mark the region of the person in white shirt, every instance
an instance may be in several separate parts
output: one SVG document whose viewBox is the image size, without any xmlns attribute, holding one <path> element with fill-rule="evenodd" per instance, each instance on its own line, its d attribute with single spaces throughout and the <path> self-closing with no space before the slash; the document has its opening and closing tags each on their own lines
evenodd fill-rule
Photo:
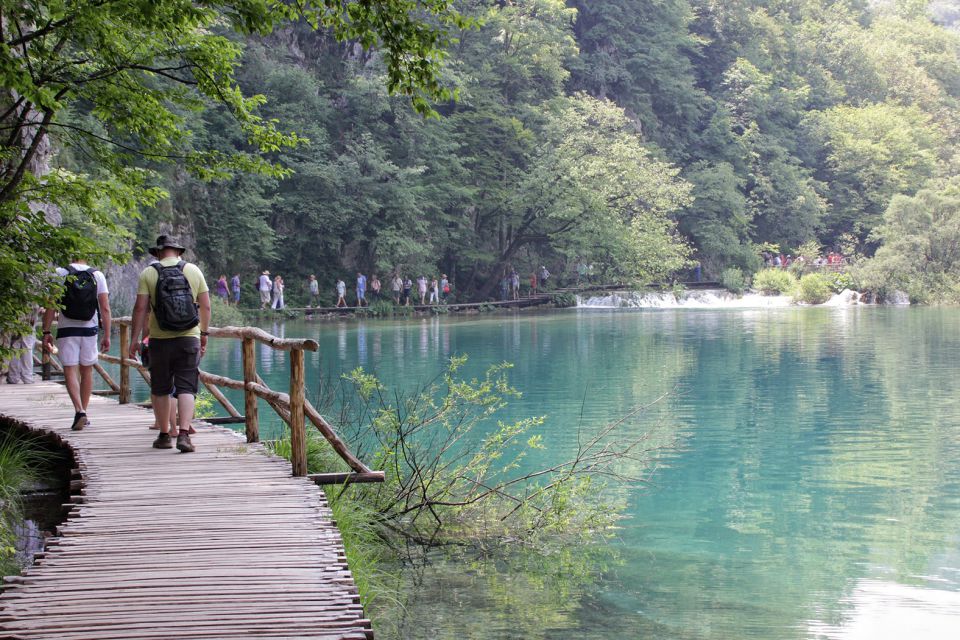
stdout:
<svg viewBox="0 0 960 640">
<path fill-rule="evenodd" d="M 420 276 L 417 281 L 418 286 L 418 290 L 420 298 L 420 305 L 426 305 L 427 285 L 428 282 L 426 276 Z"/>
<path fill-rule="evenodd" d="M 68 394 L 74 406 L 75 414 L 71 428 L 78 431 L 89 425 L 86 412 L 93 389 L 93 366 L 98 362 L 98 333 L 100 351 L 106 352 L 110 347 L 111 315 L 107 282 L 102 272 L 92 268 L 82 259 L 77 259 L 66 268 L 56 268 L 57 275 L 64 278 L 67 291 L 62 299 L 56 339 Z M 90 309 L 90 315 L 70 308 L 70 289 L 73 283 L 87 282 L 96 287 L 95 300 Z M 44 348 L 51 351 L 53 345 L 52 324 L 57 308 L 51 307 L 45 311 L 42 323 Z M 92 280 L 85 274 L 92 272 Z"/>
<path fill-rule="evenodd" d="M 261 305 L 261 309 L 265 309 L 271 302 L 271 298 L 272 284 L 269 271 L 265 270 L 259 278 L 258 285 L 258 289 L 260 293 Z"/>
</svg>

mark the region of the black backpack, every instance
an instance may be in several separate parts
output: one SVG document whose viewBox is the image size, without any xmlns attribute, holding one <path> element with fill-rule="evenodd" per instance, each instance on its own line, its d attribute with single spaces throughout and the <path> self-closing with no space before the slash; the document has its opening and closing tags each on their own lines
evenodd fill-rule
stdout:
<svg viewBox="0 0 960 640">
<path fill-rule="evenodd" d="M 158 277 L 153 304 L 153 311 L 160 327 L 165 330 L 174 331 L 182 331 L 193 328 L 199 324 L 198 306 L 195 302 L 190 284 L 183 272 L 185 262 L 181 260 L 174 266 L 164 266 L 158 262 L 152 264 L 158 273 Z"/>
<path fill-rule="evenodd" d="M 82 321 L 89 321 L 93 319 L 98 309 L 97 284 L 94 274 L 95 270 L 91 268 L 86 270 L 79 270 L 69 264 L 66 268 L 68 274 L 65 280 L 64 294 L 61 300 L 62 315 L 70 319 Z"/>
</svg>

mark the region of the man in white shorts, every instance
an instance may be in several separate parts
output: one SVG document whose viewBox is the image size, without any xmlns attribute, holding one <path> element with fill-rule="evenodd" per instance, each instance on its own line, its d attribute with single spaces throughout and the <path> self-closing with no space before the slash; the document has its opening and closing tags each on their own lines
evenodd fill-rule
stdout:
<svg viewBox="0 0 960 640">
<path fill-rule="evenodd" d="M 103 273 L 87 265 L 85 260 L 79 259 L 70 264 L 68 268 L 57 268 L 55 272 L 65 280 L 65 292 L 60 304 L 60 315 L 57 331 L 57 345 L 69 396 L 74 406 L 75 414 L 71 429 L 79 431 L 89 424 L 86 413 L 93 387 L 93 366 L 98 361 L 98 333 L 100 350 L 106 352 L 110 346 L 111 315 L 107 283 Z M 44 349 L 50 349 L 53 344 L 51 329 L 56 309 L 48 307 L 42 319 Z"/>
</svg>

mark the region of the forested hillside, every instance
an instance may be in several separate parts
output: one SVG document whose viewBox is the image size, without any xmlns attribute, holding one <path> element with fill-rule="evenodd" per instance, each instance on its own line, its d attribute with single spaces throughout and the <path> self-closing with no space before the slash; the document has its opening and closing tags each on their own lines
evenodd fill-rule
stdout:
<svg viewBox="0 0 960 640">
<path fill-rule="evenodd" d="M 732 265 L 750 273 L 758 267 L 759 246 L 769 243 L 788 253 L 813 240 L 825 248 L 872 256 L 883 243 L 933 223 L 920 220 L 904 229 L 883 222 L 892 200 L 939 193 L 949 209 L 959 167 L 955 150 L 960 134 L 960 36 L 946 24 L 956 19 L 956 3 L 783 0 L 576 0 L 471 1 L 457 7 L 481 26 L 461 32 L 444 66 L 444 80 L 459 93 L 456 100 L 434 105 L 438 117 L 423 119 L 404 98 L 387 96 L 382 61 L 376 53 L 303 26 L 287 26 L 264 37 L 247 37 L 239 81 L 246 93 L 267 95 L 261 114 L 310 141 L 275 158 L 294 172 L 287 178 L 241 175 L 224 182 L 204 182 L 178 169 L 165 171 L 170 200 L 143 215 L 134 234 L 144 245 L 164 222 L 195 238 L 199 257 L 211 271 L 254 275 L 266 267 L 294 282 L 313 272 L 325 283 L 354 272 L 450 273 L 461 290 L 480 297 L 489 293 L 506 267 L 525 273 L 542 264 L 559 273 L 582 258 L 607 277 L 649 279 L 669 276 L 698 259 L 711 276 Z M 196 114 L 194 147 L 217 150 L 246 149 L 247 138 L 224 109 Z M 886 256 L 867 276 L 877 283 L 896 278 L 922 239 Z M 945 280 L 956 270 L 952 256 L 939 257 Z"/>
</svg>

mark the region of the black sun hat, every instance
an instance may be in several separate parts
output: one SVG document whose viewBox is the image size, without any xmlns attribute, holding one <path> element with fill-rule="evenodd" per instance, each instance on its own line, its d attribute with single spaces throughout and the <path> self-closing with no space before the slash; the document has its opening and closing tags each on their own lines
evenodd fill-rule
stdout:
<svg viewBox="0 0 960 640">
<path fill-rule="evenodd" d="M 175 237 L 165 234 L 157 237 L 156 242 L 156 246 L 148 249 L 148 252 L 153 256 L 158 257 L 160 251 L 166 248 L 173 248 L 179 250 L 181 255 L 186 250 Z"/>
</svg>

